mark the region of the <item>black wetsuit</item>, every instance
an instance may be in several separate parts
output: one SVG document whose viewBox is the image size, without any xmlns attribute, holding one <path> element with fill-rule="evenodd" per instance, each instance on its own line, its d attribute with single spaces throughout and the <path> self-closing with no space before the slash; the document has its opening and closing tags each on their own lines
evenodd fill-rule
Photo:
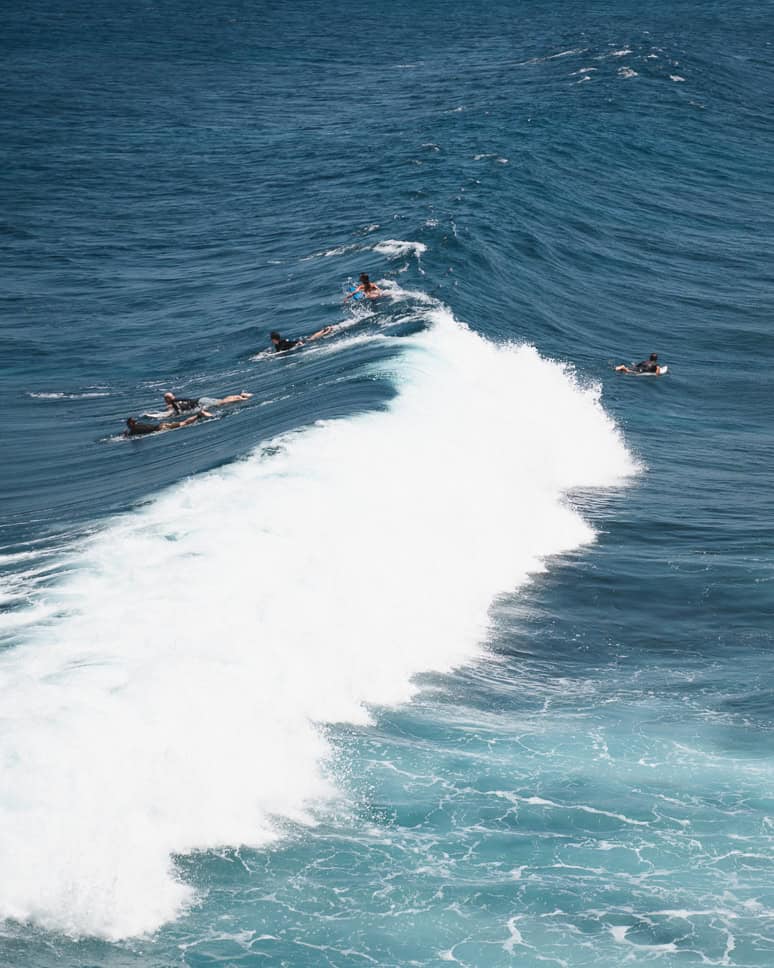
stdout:
<svg viewBox="0 0 774 968">
<path fill-rule="evenodd" d="M 199 398 L 192 399 L 190 398 L 177 398 L 170 403 L 176 414 L 178 414 L 196 409 L 199 404 Z"/>
<path fill-rule="evenodd" d="M 131 427 L 128 426 L 125 432 L 126 436 L 144 435 L 159 431 L 160 429 L 160 424 L 156 423 L 155 424 L 143 423 L 136 421 Z"/>
<path fill-rule="evenodd" d="M 273 344 L 276 352 L 289 350 L 301 344 L 302 340 L 291 340 L 281 338 Z"/>
<path fill-rule="evenodd" d="M 659 365 L 657 361 L 647 360 L 636 364 L 634 368 L 637 373 L 657 373 L 659 370 Z"/>
</svg>

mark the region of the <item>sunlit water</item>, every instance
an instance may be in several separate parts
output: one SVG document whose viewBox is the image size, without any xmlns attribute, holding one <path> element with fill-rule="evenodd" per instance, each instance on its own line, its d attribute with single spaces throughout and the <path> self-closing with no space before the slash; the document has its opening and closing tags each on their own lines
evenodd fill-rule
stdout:
<svg viewBox="0 0 774 968">
<path fill-rule="evenodd" d="M 0 963 L 10 966 L 327 965 L 771 965 L 774 961 L 772 718 L 772 255 L 772 55 L 769 8 L 679 3 L 653 12 L 623 3 L 520 9 L 510 4 L 276 5 L 57 6 L 42 1 L 3 12 L 2 211 L 2 521 L 0 559 Z M 125 416 L 158 411 L 166 388 L 186 397 L 251 391 L 252 398 L 190 428 L 135 441 L 121 438 Z M 622 378 L 611 367 L 658 351 L 671 370 L 664 380 Z M 303 336 L 328 324 L 335 333 L 286 355 L 268 352 L 268 330 Z M 342 294 L 363 270 L 387 291 L 377 303 L 345 308 Z"/>
</svg>

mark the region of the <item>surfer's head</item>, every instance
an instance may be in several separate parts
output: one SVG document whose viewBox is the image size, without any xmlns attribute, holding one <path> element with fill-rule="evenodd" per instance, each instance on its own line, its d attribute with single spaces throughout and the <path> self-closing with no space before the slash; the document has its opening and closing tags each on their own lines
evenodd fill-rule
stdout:
<svg viewBox="0 0 774 968">
<path fill-rule="evenodd" d="M 366 286 L 370 286 L 370 280 L 368 275 L 362 272 L 359 277 L 359 281 Z"/>
<path fill-rule="evenodd" d="M 168 391 L 164 393 L 164 399 L 166 403 L 170 404 L 174 402 L 176 398 L 174 393 Z"/>
<path fill-rule="evenodd" d="M 273 342 L 279 342 L 281 338 L 280 334 L 276 331 L 272 331 L 270 334 L 270 340 Z"/>
<path fill-rule="evenodd" d="M 651 353 L 649 358 L 651 362 L 655 362 L 658 358 L 658 354 L 656 353 Z"/>
</svg>

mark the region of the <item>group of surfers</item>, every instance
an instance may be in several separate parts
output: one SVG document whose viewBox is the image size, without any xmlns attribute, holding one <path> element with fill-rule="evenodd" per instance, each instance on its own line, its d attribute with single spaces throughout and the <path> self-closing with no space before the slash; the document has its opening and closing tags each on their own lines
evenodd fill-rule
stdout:
<svg viewBox="0 0 774 968">
<path fill-rule="evenodd" d="M 143 422 L 131 417 L 127 418 L 125 436 L 140 436 L 164 430 L 171 430 L 190 425 L 202 418 L 208 418 L 213 416 L 208 407 L 215 408 L 251 399 L 252 394 L 244 391 L 239 394 L 230 395 L 220 398 L 207 397 L 193 398 L 179 398 L 173 393 L 168 391 L 163 394 L 166 410 L 160 421 L 148 422 Z M 165 420 L 164 417 L 178 416 L 195 410 L 189 417 L 179 420 Z"/>
<path fill-rule="evenodd" d="M 270 340 L 275 351 L 283 352 L 316 340 L 331 334 L 335 330 L 335 326 L 329 325 L 304 338 L 294 339 L 283 338 L 277 330 L 270 333 Z M 362 273 L 359 278 L 359 285 L 351 289 L 344 298 L 345 303 L 351 299 L 358 297 L 358 294 L 362 294 L 361 298 L 375 299 L 385 294 L 375 283 L 371 282 L 367 274 Z"/>
<path fill-rule="evenodd" d="M 212 418 L 211 408 L 217 408 L 249 400 L 252 394 L 245 391 L 220 398 L 207 397 L 193 398 L 179 398 L 173 393 L 168 391 L 163 394 L 166 409 L 159 419 L 154 417 L 149 420 L 139 420 L 133 417 L 127 417 L 124 437 L 142 436 L 158 432 L 179 429 L 190 425 L 203 418 Z M 284 352 L 329 335 L 334 331 L 335 327 L 329 325 L 304 338 L 294 339 L 285 339 L 276 331 L 270 332 L 270 342 L 276 352 Z M 345 297 L 345 303 L 358 294 L 362 294 L 361 298 L 374 299 L 383 295 L 383 291 L 370 280 L 368 274 L 362 273 L 359 278 L 359 285 L 351 290 Z M 178 417 L 190 411 L 190 416 L 179 419 L 164 419 Z"/>
<path fill-rule="evenodd" d="M 209 418 L 213 416 L 208 408 L 217 408 L 248 400 L 253 395 L 247 391 L 218 398 L 207 397 L 193 398 L 179 398 L 168 390 L 164 395 L 166 410 L 160 419 L 155 419 L 151 422 L 138 420 L 133 417 L 127 418 L 125 436 L 141 436 L 162 431 L 168 431 L 188 426 L 203 418 Z M 329 325 L 304 338 L 294 339 L 284 339 L 278 331 L 270 332 L 270 341 L 275 352 L 284 352 L 330 335 L 336 327 Z M 615 371 L 630 374 L 646 374 L 659 375 L 667 369 L 658 363 L 658 354 L 652 352 L 648 359 L 632 365 L 621 364 L 615 367 Z M 368 274 L 362 273 L 359 278 L 359 285 L 351 289 L 345 297 L 345 303 L 355 297 L 374 299 L 383 295 L 383 291 L 370 280 Z M 167 417 L 182 417 L 182 419 L 163 419 Z M 188 412 L 192 414 L 187 417 L 181 416 Z"/>
</svg>

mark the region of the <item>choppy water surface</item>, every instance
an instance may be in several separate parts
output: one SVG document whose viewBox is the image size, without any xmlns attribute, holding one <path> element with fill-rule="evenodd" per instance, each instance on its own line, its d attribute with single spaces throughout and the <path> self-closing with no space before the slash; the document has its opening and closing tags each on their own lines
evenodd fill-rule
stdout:
<svg viewBox="0 0 774 968">
<path fill-rule="evenodd" d="M 678 3 L 645 11 L 623 2 L 530 8 L 511 4 L 261 5 L 57 7 L 41 1 L 3 11 L 2 212 L 2 519 L 0 523 L 0 775 L 0 963 L 11 966 L 310 965 L 771 965 L 774 961 L 772 729 L 772 258 L 774 254 L 771 6 Z M 164 389 L 186 397 L 250 391 L 253 398 L 188 429 L 139 440 L 121 439 L 125 416 L 159 411 Z M 611 365 L 657 352 L 671 369 L 664 380 L 617 377 Z M 335 333 L 286 355 L 267 352 L 269 329 L 302 336 L 328 324 Z M 343 307 L 343 292 L 365 270 L 387 291 L 371 306 Z"/>
</svg>

